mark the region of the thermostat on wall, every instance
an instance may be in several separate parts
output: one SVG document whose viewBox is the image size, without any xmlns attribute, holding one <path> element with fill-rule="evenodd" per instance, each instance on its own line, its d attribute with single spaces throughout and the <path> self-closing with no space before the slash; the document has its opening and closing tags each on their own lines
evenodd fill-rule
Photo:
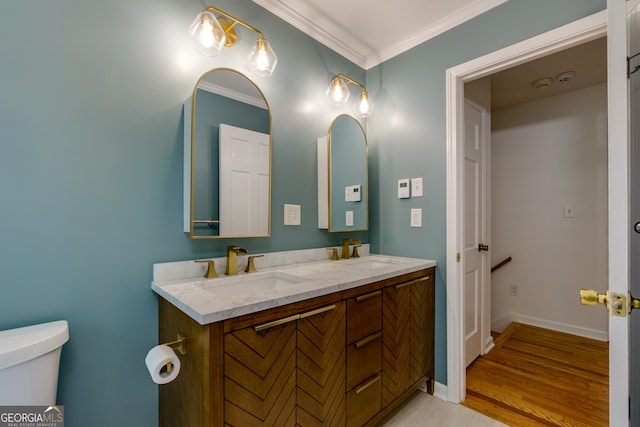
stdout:
<svg viewBox="0 0 640 427">
<path fill-rule="evenodd" d="M 361 185 L 351 185 L 353 186 L 349 186 L 345 187 L 345 201 L 348 202 L 357 202 L 361 201 Z"/>
<path fill-rule="evenodd" d="M 408 179 L 402 179 L 398 180 L 398 198 L 402 199 L 406 198 L 410 198 L 410 184 L 409 186 L 410 180 Z"/>
</svg>

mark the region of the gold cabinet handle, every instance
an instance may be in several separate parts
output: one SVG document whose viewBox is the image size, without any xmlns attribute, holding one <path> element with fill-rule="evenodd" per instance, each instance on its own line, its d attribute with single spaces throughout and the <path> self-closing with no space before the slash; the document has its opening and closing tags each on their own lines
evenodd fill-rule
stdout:
<svg viewBox="0 0 640 427">
<path fill-rule="evenodd" d="M 307 312 L 300 315 L 299 314 L 300 319 L 306 318 L 309 317 L 326 312 L 330 311 L 336 308 L 335 304 L 332 305 L 323 307 L 322 307 L 318 309 Z"/>
<path fill-rule="evenodd" d="M 399 284 L 395 286 L 395 289 L 400 289 L 409 286 L 422 283 L 422 282 L 426 282 L 429 278 L 431 276 L 427 276 L 423 278 L 420 278 L 407 282 Z"/>
<path fill-rule="evenodd" d="M 255 331 L 258 332 L 277 326 L 297 320 L 301 317 L 300 314 L 295 315 L 280 319 L 260 325 L 254 327 Z"/>
<path fill-rule="evenodd" d="M 356 348 L 358 349 L 371 342 L 377 339 L 381 336 L 381 332 L 378 332 L 361 339 L 355 343 Z"/>
<path fill-rule="evenodd" d="M 355 390 L 356 395 L 361 393 L 374 384 L 381 379 L 381 375 L 377 375 L 377 376 L 368 381 L 364 384 Z"/>
<path fill-rule="evenodd" d="M 358 302 L 377 296 L 381 294 L 381 291 L 379 290 L 366 294 L 355 297 L 357 303 Z"/>
</svg>

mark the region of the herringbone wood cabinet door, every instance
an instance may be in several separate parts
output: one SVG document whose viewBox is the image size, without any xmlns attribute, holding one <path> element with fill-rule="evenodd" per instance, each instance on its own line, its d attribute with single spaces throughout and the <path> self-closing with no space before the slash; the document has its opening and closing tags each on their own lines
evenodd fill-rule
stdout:
<svg viewBox="0 0 640 427">
<path fill-rule="evenodd" d="M 409 309 L 411 297 L 410 287 L 399 288 L 391 287 L 385 289 L 383 295 L 383 318 L 382 393 L 383 405 L 389 404 L 410 386 L 410 355 L 409 341 L 410 331 L 408 327 L 411 313 Z"/>
<path fill-rule="evenodd" d="M 386 288 L 383 295 L 383 404 L 388 404 L 425 376 L 432 378 L 433 372 L 433 320 L 434 288 L 429 277 L 413 281 L 409 284 Z"/>
<path fill-rule="evenodd" d="M 295 426 L 296 384 L 296 322 L 291 322 L 258 332 L 251 327 L 228 333 L 224 337 L 225 355 L 224 359 L 225 425 L 240 427 L 269 426 Z"/>
<path fill-rule="evenodd" d="M 299 320 L 297 332 L 297 424 L 304 427 L 323 426 L 345 426 L 346 421 L 345 406 L 346 371 L 346 304 L 344 301 L 336 304 L 334 309 Z"/>
</svg>

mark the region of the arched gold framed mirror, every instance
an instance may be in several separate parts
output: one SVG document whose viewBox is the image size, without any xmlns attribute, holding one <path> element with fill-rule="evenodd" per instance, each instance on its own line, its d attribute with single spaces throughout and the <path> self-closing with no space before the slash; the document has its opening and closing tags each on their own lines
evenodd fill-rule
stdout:
<svg viewBox="0 0 640 427">
<path fill-rule="evenodd" d="M 271 112 L 267 101 L 261 89 L 245 75 L 235 70 L 226 68 L 216 68 L 205 73 L 198 79 L 190 99 L 185 102 L 184 189 L 184 229 L 193 239 L 218 238 L 266 237 L 270 235 L 271 189 Z"/>
<path fill-rule="evenodd" d="M 343 114 L 336 117 L 330 125 L 327 137 L 318 139 L 318 146 L 319 214 L 319 228 L 325 228 L 330 232 L 360 231 L 368 230 L 368 145 L 366 135 L 362 126 L 353 116 Z"/>
</svg>

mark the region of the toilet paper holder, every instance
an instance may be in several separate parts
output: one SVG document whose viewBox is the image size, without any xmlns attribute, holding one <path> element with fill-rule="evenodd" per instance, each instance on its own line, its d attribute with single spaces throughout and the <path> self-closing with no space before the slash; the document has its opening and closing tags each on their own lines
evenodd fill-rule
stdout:
<svg viewBox="0 0 640 427">
<path fill-rule="evenodd" d="M 165 345 L 170 347 L 174 350 L 183 355 L 187 354 L 186 349 L 186 336 L 181 333 L 177 333 L 177 340 L 161 344 L 161 345 Z M 173 370 L 173 364 L 168 360 L 166 367 L 166 372 L 169 373 Z"/>
</svg>

